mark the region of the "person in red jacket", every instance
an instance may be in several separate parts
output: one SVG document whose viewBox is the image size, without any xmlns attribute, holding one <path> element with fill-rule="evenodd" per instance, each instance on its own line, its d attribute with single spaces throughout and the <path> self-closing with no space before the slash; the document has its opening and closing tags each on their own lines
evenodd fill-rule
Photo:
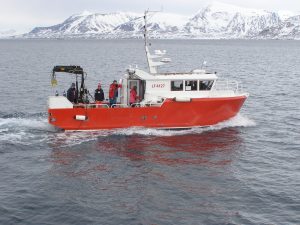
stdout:
<svg viewBox="0 0 300 225">
<path fill-rule="evenodd" d="M 137 95 L 137 86 L 133 86 L 131 90 L 130 91 L 130 98 L 129 102 L 131 106 L 131 107 L 135 107 L 135 104 L 139 98 Z"/>
<path fill-rule="evenodd" d="M 121 88 L 122 86 L 121 84 L 117 84 L 117 82 L 115 79 L 111 85 L 110 84 L 109 93 L 109 103 L 111 108 L 114 104 L 116 104 L 117 99 L 118 95 L 118 88 Z"/>
</svg>

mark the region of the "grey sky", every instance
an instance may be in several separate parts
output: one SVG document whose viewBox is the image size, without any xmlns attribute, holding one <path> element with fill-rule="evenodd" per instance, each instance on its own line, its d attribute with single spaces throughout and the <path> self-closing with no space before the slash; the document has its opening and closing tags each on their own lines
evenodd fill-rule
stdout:
<svg viewBox="0 0 300 225">
<path fill-rule="evenodd" d="M 211 0 L 0 0 L 0 31 L 12 29 L 22 32 L 28 31 L 36 26 L 46 26 L 55 24 L 61 22 L 71 15 L 86 10 L 93 12 L 102 12 L 100 13 L 121 11 L 142 12 L 148 8 L 155 10 L 159 10 L 162 6 L 165 12 L 191 15 L 199 10 L 203 6 L 213 1 Z M 243 0 L 219 0 L 219 2 L 234 4 L 243 7 L 265 9 L 278 11 L 279 10 L 287 10 L 295 12 L 300 12 L 300 1 L 296 0 Z"/>
</svg>

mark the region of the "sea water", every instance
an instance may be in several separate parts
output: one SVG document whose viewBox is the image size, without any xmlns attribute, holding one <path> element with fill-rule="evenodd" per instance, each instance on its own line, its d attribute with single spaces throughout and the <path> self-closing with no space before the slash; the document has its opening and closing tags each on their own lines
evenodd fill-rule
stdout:
<svg viewBox="0 0 300 225">
<path fill-rule="evenodd" d="M 109 84 L 115 79 L 119 79 L 129 65 L 147 69 L 142 40 L 0 40 L 0 224 L 227 224 L 300 224 L 300 83 L 300 43 L 296 41 L 253 41 L 157 40 L 152 42 L 153 49 L 166 49 L 173 62 L 161 70 L 166 71 L 188 71 L 202 67 L 203 62 L 207 61 L 206 70 L 213 72 L 217 71 L 220 78 L 237 80 L 243 83 L 243 90 L 251 94 L 237 117 L 211 127 L 177 131 L 135 128 L 100 131 L 72 132 L 61 132 L 47 123 L 47 97 L 58 91 L 61 95 L 75 79 L 69 74 L 57 74 L 58 87 L 52 88 L 50 84 L 51 71 L 54 65 L 81 65 L 88 74 L 87 85 L 92 94 L 101 82 L 107 98 Z"/>
</svg>

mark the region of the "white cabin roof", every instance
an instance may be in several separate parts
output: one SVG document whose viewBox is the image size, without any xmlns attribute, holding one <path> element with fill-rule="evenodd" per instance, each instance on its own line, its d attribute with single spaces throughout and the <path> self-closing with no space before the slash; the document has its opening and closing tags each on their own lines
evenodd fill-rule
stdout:
<svg viewBox="0 0 300 225">
<path fill-rule="evenodd" d="M 213 80 L 217 79 L 217 76 L 214 74 L 205 74 L 207 73 L 202 74 L 186 73 L 178 73 L 174 74 L 170 73 L 172 74 L 159 74 L 155 75 L 155 79 L 162 80 Z"/>
<path fill-rule="evenodd" d="M 197 72 L 181 73 L 163 73 L 151 74 L 144 71 L 143 70 L 135 69 L 135 73 L 134 75 L 143 80 L 215 80 L 218 78 L 216 74 L 212 73 L 207 73 L 204 71 L 200 72 L 202 73 Z"/>
</svg>

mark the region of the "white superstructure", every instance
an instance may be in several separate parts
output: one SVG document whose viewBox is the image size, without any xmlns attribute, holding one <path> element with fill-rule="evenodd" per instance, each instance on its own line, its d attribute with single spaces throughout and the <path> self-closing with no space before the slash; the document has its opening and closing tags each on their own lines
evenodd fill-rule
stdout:
<svg viewBox="0 0 300 225">
<path fill-rule="evenodd" d="M 150 45 L 147 37 L 147 17 L 148 11 L 146 11 L 144 16 L 145 22 L 145 52 L 149 69 L 149 73 L 139 69 L 129 68 L 126 74 L 122 80 L 121 101 L 121 105 L 128 105 L 130 93 L 130 89 L 134 86 L 137 86 L 137 90 L 141 105 L 150 104 L 158 104 L 163 102 L 167 98 L 187 99 L 198 98 L 223 97 L 231 97 L 243 95 L 248 95 L 247 93 L 243 93 L 240 85 L 235 81 L 218 81 L 217 73 L 209 73 L 202 69 L 197 69 L 184 73 L 158 73 L 158 67 L 170 62 L 171 62 L 171 58 L 165 58 L 166 50 L 155 50 L 153 54 L 150 51 Z"/>
</svg>

